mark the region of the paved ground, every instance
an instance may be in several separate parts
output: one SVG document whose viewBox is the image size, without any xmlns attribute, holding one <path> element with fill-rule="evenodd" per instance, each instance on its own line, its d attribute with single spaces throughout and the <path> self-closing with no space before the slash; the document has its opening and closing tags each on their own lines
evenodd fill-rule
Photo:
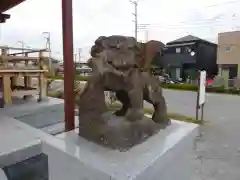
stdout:
<svg viewBox="0 0 240 180">
<path fill-rule="evenodd" d="M 207 96 L 207 102 L 205 108 L 205 114 L 204 118 L 208 121 L 205 125 L 200 128 L 199 136 L 196 140 L 196 144 L 195 148 L 190 156 L 192 165 L 196 167 L 195 177 L 193 180 L 240 180 L 240 135 L 239 131 L 240 127 L 240 96 L 209 94 Z M 188 92 L 165 90 L 164 95 L 168 104 L 169 112 L 175 112 L 190 116 L 195 116 L 196 98 L 196 92 Z M 145 106 L 149 106 L 147 103 Z"/>
<path fill-rule="evenodd" d="M 208 122 L 200 128 L 199 136 L 196 140 L 196 144 L 192 154 L 189 155 L 189 163 L 196 168 L 195 177 L 191 180 L 240 180 L 240 137 L 239 133 L 240 125 L 240 120 L 239 116 L 240 112 L 240 96 L 236 96 L 215 94 L 208 94 L 204 114 L 204 118 Z M 174 112 L 190 116 L 195 117 L 196 99 L 196 93 L 194 92 L 173 91 L 169 90 L 164 90 L 164 95 L 168 105 L 169 112 Z M 150 105 L 146 103 L 145 106 L 149 107 Z"/>
<path fill-rule="evenodd" d="M 195 167 L 196 172 L 194 172 L 195 176 L 192 180 L 240 180 L 240 137 L 239 133 L 240 125 L 240 120 L 239 116 L 240 112 L 240 96 L 209 94 L 207 96 L 207 102 L 205 107 L 204 118 L 208 122 L 200 128 L 199 136 L 196 140 L 196 145 L 189 157 L 191 165 Z M 164 90 L 164 95 L 168 105 L 169 112 L 174 112 L 195 117 L 196 97 L 196 93 L 191 92 Z M 150 107 L 149 103 L 144 106 Z"/>
</svg>

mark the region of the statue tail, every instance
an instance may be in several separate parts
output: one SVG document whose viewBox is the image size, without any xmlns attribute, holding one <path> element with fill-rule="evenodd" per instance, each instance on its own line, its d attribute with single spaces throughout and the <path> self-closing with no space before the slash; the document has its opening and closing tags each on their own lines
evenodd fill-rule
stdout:
<svg viewBox="0 0 240 180">
<path fill-rule="evenodd" d="M 149 71 L 151 67 L 151 64 L 153 60 L 156 56 L 157 55 L 162 55 L 162 49 L 163 49 L 165 45 L 162 42 L 158 41 L 152 41 L 154 40 L 143 43 L 139 43 L 140 53 L 142 57 L 141 59 L 140 66 L 143 71 Z"/>
</svg>

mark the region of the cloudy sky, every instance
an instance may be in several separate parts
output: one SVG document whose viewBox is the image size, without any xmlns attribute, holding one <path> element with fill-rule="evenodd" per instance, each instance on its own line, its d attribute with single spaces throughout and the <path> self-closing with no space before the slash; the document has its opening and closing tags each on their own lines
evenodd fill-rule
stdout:
<svg viewBox="0 0 240 180">
<path fill-rule="evenodd" d="M 240 5 L 240 0 L 180 0 L 139 0 L 138 4 L 139 24 L 139 40 L 153 39 L 161 41 L 165 43 L 183 36 L 190 34 L 216 42 L 218 32 L 240 29 L 240 15 L 238 8 Z M 6 44 L 10 46 L 22 46 L 18 41 L 23 41 L 28 47 L 41 48 L 45 46 L 45 41 L 42 32 L 51 32 L 51 37 L 53 56 L 62 59 L 62 38 L 61 15 L 61 0 L 27 0 L 27 1 L 9 11 L 12 17 L 5 24 L 1 24 L 0 31 L 0 44 Z M 82 59 L 85 60 L 89 55 L 89 49 L 94 40 L 101 35 L 111 35 L 115 34 L 130 35 L 134 35 L 134 26 L 133 19 L 134 5 L 127 0 L 73 0 L 74 34 L 74 49 L 82 48 Z"/>
</svg>

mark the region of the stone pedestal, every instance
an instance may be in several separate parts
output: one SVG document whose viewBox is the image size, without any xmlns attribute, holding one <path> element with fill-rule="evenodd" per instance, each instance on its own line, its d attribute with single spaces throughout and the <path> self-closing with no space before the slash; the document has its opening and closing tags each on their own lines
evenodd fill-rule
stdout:
<svg viewBox="0 0 240 180">
<path fill-rule="evenodd" d="M 125 119 L 125 117 L 121 117 L 113 115 L 112 112 L 106 112 L 101 118 L 92 120 L 84 121 L 81 120 L 82 116 L 80 114 L 79 121 L 79 135 L 85 139 L 106 147 L 119 150 L 120 151 L 126 151 L 139 144 L 142 142 L 147 141 L 147 139 L 161 130 L 165 129 L 170 124 L 159 124 L 154 122 L 150 117 L 144 116 L 141 120 L 134 122 L 130 122 Z M 101 122 L 103 119 L 104 123 Z"/>
<path fill-rule="evenodd" d="M 71 174 L 66 171 L 62 175 L 58 174 L 58 180 L 62 180 L 67 177 L 71 177 L 72 174 L 80 180 L 90 179 L 93 180 L 109 179 L 114 180 L 160 180 L 158 179 L 167 180 L 171 180 L 175 179 L 184 180 L 192 180 L 191 173 L 191 165 L 186 160 L 189 153 L 192 149 L 194 145 L 194 140 L 197 134 L 198 125 L 180 122 L 173 120 L 171 125 L 159 132 L 142 143 L 135 146 L 125 152 L 121 152 L 118 150 L 112 150 L 88 141 L 78 135 L 78 129 L 58 135 L 57 137 L 62 140 L 67 144 L 65 151 L 72 152 L 75 157 L 74 163 L 79 163 L 76 171 L 72 170 L 77 166 L 71 166 Z M 57 175 L 64 166 L 50 160 L 50 171 L 53 166 Z M 66 160 L 64 165 L 69 168 L 74 161 L 69 162 Z"/>
</svg>

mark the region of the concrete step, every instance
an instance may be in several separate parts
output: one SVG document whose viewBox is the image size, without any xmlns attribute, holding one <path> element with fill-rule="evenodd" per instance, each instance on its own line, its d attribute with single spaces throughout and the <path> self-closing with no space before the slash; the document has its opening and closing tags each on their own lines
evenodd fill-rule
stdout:
<svg viewBox="0 0 240 180">
<path fill-rule="evenodd" d="M 36 128 L 40 128 L 39 129 L 52 125 L 57 124 L 61 122 L 64 122 L 64 105 L 62 104 L 56 104 L 58 105 L 53 105 L 48 107 L 44 107 L 40 108 L 36 111 L 35 111 L 30 114 L 26 114 L 22 116 L 14 117 L 17 119 Z"/>
<path fill-rule="evenodd" d="M 65 130 L 65 124 L 64 122 L 60 122 L 60 123 L 55 124 L 41 128 L 42 132 L 43 130 L 44 132 L 52 135 L 56 135 L 64 132 Z M 77 128 L 79 125 L 78 117 L 76 115 L 75 120 L 75 127 Z"/>
</svg>

